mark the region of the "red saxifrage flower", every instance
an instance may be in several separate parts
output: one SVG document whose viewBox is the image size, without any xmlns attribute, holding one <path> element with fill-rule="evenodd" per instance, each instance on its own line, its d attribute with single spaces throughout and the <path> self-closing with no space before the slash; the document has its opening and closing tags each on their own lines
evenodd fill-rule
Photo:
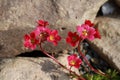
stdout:
<svg viewBox="0 0 120 80">
<path fill-rule="evenodd" d="M 101 36 L 98 30 L 98 28 L 95 28 L 96 33 L 94 35 L 95 38 L 97 38 L 101 39 Z"/>
<path fill-rule="evenodd" d="M 39 40 L 35 38 L 37 37 L 36 36 L 34 32 L 31 32 L 29 36 L 27 33 L 24 37 L 24 46 L 27 48 L 29 48 L 33 50 L 35 49 L 37 44 L 39 44 Z"/>
<path fill-rule="evenodd" d="M 46 41 L 50 42 L 54 44 L 55 47 L 61 39 L 62 38 L 58 35 L 58 31 L 56 30 L 52 30 L 48 28 L 47 29 L 47 25 L 49 25 L 47 21 L 42 20 L 38 20 L 37 22 L 38 24 L 35 30 L 30 33 L 31 34 L 26 34 L 24 37 L 24 46 L 27 48 L 29 48 L 33 50 L 35 49 L 37 45 L 41 45 L 39 46 L 41 50 L 41 51 L 51 58 L 60 65 L 64 68 L 68 70 L 69 72 L 75 74 L 72 76 L 76 76 L 78 80 L 86 80 L 83 77 L 79 76 L 79 74 L 74 73 L 71 69 L 71 67 L 79 68 L 82 63 L 82 61 L 77 54 L 73 54 L 67 57 L 68 63 L 68 64 L 70 67 L 70 69 L 63 65 L 52 56 L 47 53 L 47 52 L 42 49 L 41 42 L 42 44 L 45 40 Z M 85 20 L 84 24 L 83 24 L 79 26 L 77 26 L 77 31 L 75 32 L 68 32 L 68 37 L 67 35 L 66 42 L 68 43 L 72 46 L 74 47 L 75 46 L 78 44 L 78 48 L 80 48 L 80 44 L 77 43 L 81 43 L 83 39 L 84 41 L 84 39 L 93 40 L 95 38 L 99 38 L 99 39 L 101 38 L 100 34 L 98 30 L 98 28 L 94 28 L 94 24 L 89 20 Z M 99 72 L 96 70 L 94 70 L 94 69 L 89 63 L 85 57 L 86 64 L 87 63 L 90 67 L 91 69 L 97 73 Z M 79 49 L 78 51 L 84 59 L 84 55 L 82 55 L 82 53 Z"/>
<path fill-rule="evenodd" d="M 73 46 L 77 46 L 76 45 L 80 39 L 79 35 L 77 35 L 77 32 L 71 33 L 73 32 L 68 32 L 68 37 L 67 35 L 66 42 L 68 43 L 72 46 L 75 47 Z"/>
<path fill-rule="evenodd" d="M 41 45 L 38 43 L 43 43 L 45 41 L 52 42 L 55 46 L 59 43 L 57 42 L 61 40 L 61 38 L 58 34 L 58 31 L 56 30 L 52 30 L 46 27 L 48 24 L 48 22 L 43 20 L 38 20 L 38 24 L 34 31 L 31 32 L 29 36 L 27 33 L 24 37 L 24 46 L 33 50 L 34 49 L 35 49 L 37 44 Z"/>
<path fill-rule="evenodd" d="M 82 39 L 94 40 L 92 39 L 94 39 L 94 35 L 96 32 L 94 28 L 89 26 L 90 25 L 82 24 L 81 26 L 77 26 L 77 31 Z"/>
<path fill-rule="evenodd" d="M 89 25 L 87 26 L 93 27 L 94 26 L 94 22 L 93 24 L 90 20 L 85 20 L 84 24 Z"/>
<path fill-rule="evenodd" d="M 49 28 L 45 27 L 40 27 L 38 25 L 34 31 L 36 35 L 39 39 L 40 42 L 43 42 L 47 40 L 47 36 L 48 37 L 51 30 Z"/>
<path fill-rule="evenodd" d="M 50 32 L 48 37 L 47 40 L 48 42 L 52 42 L 54 45 L 55 46 L 59 43 L 57 42 L 61 40 L 61 38 L 58 34 L 58 31 L 56 30 L 51 30 L 51 32 Z"/>
<path fill-rule="evenodd" d="M 98 30 L 98 28 L 95 28 L 96 33 L 94 35 L 95 38 L 97 38 L 101 39 L 101 36 Z M 90 20 L 85 20 L 85 24 L 91 26 L 89 27 L 93 27 L 94 26 L 94 22 L 93 24 Z"/>
<path fill-rule="evenodd" d="M 73 54 L 67 57 L 67 58 L 69 66 L 73 67 L 74 65 L 75 68 L 79 68 L 82 63 L 82 60 L 79 58 L 78 58 L 76 54 Z"/>
<path fill-rule="evenodd" d="M 39 27 L 40 26 L 46 27 L 46 26 L 50 24 L 46 21 L 42 20 L 38 20 L 37 22 Z"/>
</svg>

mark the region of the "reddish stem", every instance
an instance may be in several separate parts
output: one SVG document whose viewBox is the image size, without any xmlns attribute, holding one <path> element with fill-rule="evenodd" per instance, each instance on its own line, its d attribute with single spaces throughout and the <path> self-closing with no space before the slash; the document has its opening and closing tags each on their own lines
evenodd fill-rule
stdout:
<svg viewBox="0 0 120 80">
<path fill-rule="evenodd" d="M 41 45 L 40 43 L 40 48 L 43 53 L 52 59 L 58 64 L 65 69 L 74 74 L 81 80 L 86 80 L 84 78 L 73 71 L 69 69 L 65 66 L 62 64 L 56 59 L 52 56 L 50 55 L 45 51 L 43 49 L 41 46 Z"/>
<path fill-rule="evenodd" d="M 71 70 L 71 69 L 72 67 L 71 65 L 69 69 Z M 70 70 L 70 74 L 71 74 L 71 71 Z"/>
<path fill-rule="evenodd" d="M 78 51 L 83 58 L 87 64 L 91 69 L 92 70 L 96 73 L 97 73 L 104 76 L 108 77 L 109 76 L 105 74 L 100 72 L 92 67 L 92 66 L 89 62 L 87 58 L 85 56 L 81 51 L 80 48 L 80 43 L 84 40 L 80 40 L 82 41 L 79 41 L 78 47 Z"/>
</svg>

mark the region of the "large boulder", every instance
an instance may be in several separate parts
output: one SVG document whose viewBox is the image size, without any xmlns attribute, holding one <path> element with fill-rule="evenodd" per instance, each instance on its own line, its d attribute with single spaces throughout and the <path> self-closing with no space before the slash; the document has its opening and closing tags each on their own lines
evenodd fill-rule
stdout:
<svg viewBox="0 0 120 80">
<path fill-rule="evenodd" d="M 62 71 L 60 66 L 59 66 L 50 59 L 48 58 L 28 58 L 19 57 L 15 58 L 1 59 L 0 60 L 0 80 L 70 80 L 69 76 L 63 71 Z"/>
<path fill-rule="evenodd" d="M 71 30 L 72 31 L 74 31 L 76 29 L 76 25 L 84 22 L 85 19 L 89 19 L 93 21 L 96 16 L 99 9 L 101 5 L 105 3 L 106 0 L 0 0 L 0 10 L 1 8 L 0 15 L 0 55 L 5 55 L 0 57 L 9 57 L 14 56 L 23 52 L 25 52 L 25 49 L 23 49 L 22 42 L 23 37 L 25 33 L 29 32 L 36 26 L 36 22 L 38 19 L 42 19 L 46 20 L 50 23 L 50 27 L 55 29 L 59 30 L 61 36 L 64 38 L 67 36 L 67 32 Z M 61 51 L 65 49 L 70 49 L 70 46 L 67 46 L 65 42 L 65 39 L 62 39 L 62 40 L 58 46 L 56 47 L 50 45 L 52 44 L 43 45 L 45 49 L 49 51 L 50 52 L 55 53 Z M 12 54 L 13 53 L 15 54 Z"/>
<path fill-rule="evenodd" d="M 100 17 L 96 19 L 95 22 L 97 25 L 101 34 L 101 37 L 103 38 L 99 39 L 95 39 L 94 41 L 90 42 L 89 42 L 92 48 L 104 59 L 110 64 L 110 66 L 115 68 L 119 70 L 120 72 L 120 20 L 118 19 L 104 17 Z"/>
</svg>

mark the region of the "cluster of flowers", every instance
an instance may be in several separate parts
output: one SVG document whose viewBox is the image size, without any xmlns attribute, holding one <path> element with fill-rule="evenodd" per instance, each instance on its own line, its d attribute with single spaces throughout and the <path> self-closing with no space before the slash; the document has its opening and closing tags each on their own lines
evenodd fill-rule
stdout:
<svg viewBox="0 0 120 80">
<path fill-rule="evenodd" d="M 42 42 L 46 41 L 51 42 L 56 46 L 61 39 L 62 38 L 58 35 L 58 31 L 56 30 L 52 30 L 47 27 L 50 24 L 46 21 L 42 20 L 38 20 L 37 22 L 38 24 L 36 28 L 29 34 L 25 34 L 24 39 L 24 46 L 33 50 L 37 47 L 35 46 L 38 45 Z M 98 38 L 100 39 L 101 37 L 99 32 L 98 29 L 93 27 L 95 25 L 89 20 L 85 20 L 84 24 L 80 25 L 77 26 L 77 32 L 68 32 L 68 37 L 67 35 L 66 42 L 69 43 L 72 47 L 73 45 L 73 47 L 77 45 L 80 40 L 88 39 L 89 40 L 93 40 L 94 38 Z M 72 66 L 77 67 L 75 68 L 79 68 L 80 65 L 82 61 L 80 61 L 82 60 L 78 58 L 76 54 L 74 54 L 69 56 L 68 57 L 69 65 Z"/>
<path fill-rule="evenodd" d="M 37 45 L 42 45 L 40 44 L 46 41 L 50 42 L 54 44 L 55 47 L 61 39 L 62 38 L 58 35 L 58 31 L 56 30 L 52 30 L 47 27 L 50 24 L 46 21 L 42 20 L 38 20 L 37 23 L 38 23 L 36 28 L 29 34 L 25 34 L 24 39 L 24 46 L 33 50 L 35 49 Z M 90 40 L 94 40 L 96 38 L 102 39 L 101 38 L 100 34 L 97 28 L 95 28 L 93 22 L 92 24 L 90 20 L 85 20 L 85 21 L 82 25 L 78 25 L 76 29 L 76 32 L 68 32 L 68 36 L 66 38 L 66 42 L 72 46 L 73 47 L 75 47 L 77 44 L 78 48 L 80 44 L 84 39 Z M 82 62 L 82 60 L 76 55 L 78 54 L 73 54 L 67 57 L 67 58 L 69 66 L 72 67 L 79 68 Z M 43 52 L 44 53 L 47 55 L 59 64 L 63 66 L 63 65 L 56 60 L 53 56 L 51 56 L 41 48 L 41 49 Z M 84 55 L 82 55 L 82 54 L 79 50 L 79 52 L 82 56 L 84 59 Z M 89 66 L 92 66 L 88 63 L 87 59 L 86 62 L 87 62 Z M 65 68 L 68 70 L 70 69 Z"/>
<path fill-rule="evenodd" d="M 75 46 L 81 41 L 85 39 L 92 40 L 94 40 L 94 38 L 99 38 L 100 40 L 101 37 L 99 32 L 98 29 L 93 27 L 94 26 L 93 22 L 92 24 L 90 20 L 85 20 L 84 24 L 80 25 L 77 26 L 77 32 L 70 32 L 68 33 L 68 37 L 66 38 L 66 42 L 70 44 L 70 45 L 74 47 Z M 79 58 L 78 57 L 76 54 L 71 54 L 73 55 L 68 56 L 68 62 L 70 66 L 74 66 L 75 68 L 79 68 L 81 63 L 82 63 L 82 60 Z"/>
<path fill-rule="evenodd" d="M 94 28 L 94 24 L 90 22 L 92 21 L 88 20 L 85 20 L 85 23 L 81 25 L 78 25 L 77 28 L 77 32 L 72 32 L 74 33 L 70 32 L 68 33 L 68 37 L 66 38 L 66 42 L 72 44 L 70 45 L 74 47 L 74 45 L 75 47 L 77 43 L 81 40 L 87 39 L 90 40 L 94 40 L 94 38 L 99 38 L 100 40 L 101 37 L 99 32 L 97 28 Z"/>
<path fill-rule="evenodd" d="M 24 46 L 33 50 L 37 47 L 35 46 L 38 45 L 43 42 L 46 41 L 51 42 L 56 46 L 58 43 L 59 40 L 60 42 L 61 38 L 58 34 L 58 31 L 56 30 L 52 30 L 46 27 L 50 24 L 46 21 L 42 20 L 38 20 L 37 22 L 38 24 L 36 28 L 35 27 L 35 31 L 34 29 L 30 34 L 25 34 L 24 39 Z"/>
</svg>

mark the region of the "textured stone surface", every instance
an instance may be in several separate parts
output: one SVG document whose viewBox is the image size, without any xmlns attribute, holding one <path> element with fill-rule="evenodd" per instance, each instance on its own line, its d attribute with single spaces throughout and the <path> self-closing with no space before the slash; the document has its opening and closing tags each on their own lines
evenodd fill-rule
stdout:
<svg viewBox="0 0 120 80">
<path fill-rule="evenodd" d="M 4 59 L 0 59 L 0 80 L 70 80 L 70 79 L 65 72 L 63 72 L 60 68 L 60 66 L 56 65 L 51 59 L 45 58 L 24 58 L 18 57 L 20 58 L 12 58 Z"/>
<path fill-rule="evenodd" d="M 0 31 L 1 29 L 5 30 L 11 28 L 21 28 L 29 26 L 29 27 L 33 27 L 35 22 L 35 20 L 42 19 L 48 20 L 52 25 L 58 24 L 62 26 L 70 26 L 70 25 L 83 22 L 83 20 L 88 19 L 94 20 L 95 17 L 97 12 L 98 12 L 99 7 L 107 0 L 75 0 L 77 1 L 71 0 L 20 0 L 22 1 L 16 0 L 0 0 L 0 9 L 1 7 L 0 15 L 1 13 L 0 20 L 1 18 L 0 25 Z"/>
<path fill-rule="evenodd" d="M 120 72 L 120 21 L 119 19 L 109 18 L 103 17 L 98 18 L 96 20 L 97 25 L 98 23 L 98 27 L 100 31 L 102 37 L 103 38 L 99 40 L 97 39 L 92 42 L 89 42 L 90 44 L 97 53 L 107 61 L 110 65 L 111 66 L 119 70 Z"/>
<path fill-rule="evenodd" d="M 28 28 L 24 29 L 11 29 L 3 31 L 0 31 L 0 57 L 11 57 L 21 53 L 24 53 L 26 51 L 23 45 L 23 38 L 24 34 L 25 34 L 33 29 L 31 28 Z"/>
<path fill-rule="evenodd" d="M 105 3 L 106 0 L 0 0 L 0 37 L 2 42 L 0 42 L 0 47 L 2 47 L 0 50 L 0 54 L 5 56 L 6 54 L 6 57 L 10 56 L 13 52 L 16 55 L 21 53 L 22 52 L 26 51 L 21 48 L 23 48 L 21 41 L 23 38 L 23 33 L 30 32 L 31 28 L 35 27 L 36 23 L 36 20 L 41 19 L 47 20 L 50 24 L 50 27 L 55 29 L 59 30 L 61 36 L 64 38 L 67 36 L 67 32 L 70 30 L 73 31 L 76 29 L 76 25 L 81 23 L 84 22 L 85 19 L 89 19 L 93 21 L 101 5 Z M 47 45 L 44 45 L 45 49 L 46 49 L 50 52 L 57 52 L 61 51 L 65 49 L 70 49 L 70 47 L 66 45 L 65 40 L 65 39 L 62 39 L 62 40 L 58 46 L 54 48 L 51 44 Z M 2 54 L 3 52 L 4 54 Z"/>
</svg>

